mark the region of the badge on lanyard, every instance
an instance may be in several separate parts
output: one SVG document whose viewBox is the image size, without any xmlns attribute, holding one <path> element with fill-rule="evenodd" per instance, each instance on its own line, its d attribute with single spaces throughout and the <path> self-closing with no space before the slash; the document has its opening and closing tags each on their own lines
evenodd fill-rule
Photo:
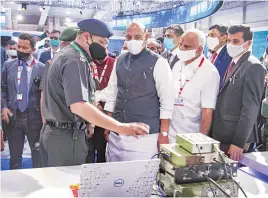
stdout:
<svg viewBox="0 0 268 198">
<path fill-rule="evenodd" d="M 23 97 L 23 95 L 21 94 L 17 94 L 17 99 L 18 101 L 22 101 Z"/>
<path fill-rule="evenodd" d="M 173 105 L 178 106 L 184 106 L 184 102 L 182 97 L 177 97 L 175 100 L 175 104 Z"/>
</svg>

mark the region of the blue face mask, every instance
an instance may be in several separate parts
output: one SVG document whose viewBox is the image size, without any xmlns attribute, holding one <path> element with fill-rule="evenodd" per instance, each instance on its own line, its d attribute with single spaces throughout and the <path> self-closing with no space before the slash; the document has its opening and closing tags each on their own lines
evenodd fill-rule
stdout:
<svg viewBox="0 0 268 198">
<path fill-rule="evenodd" d="M 51 39 L 50 42 L 51 46 L 54 47 L 58 47 L 60 45 L 60 41 L 59 40 Z"/>
<path fill-rule="evenodd" d="M 172 50 L 175 46 L 173 42 L 173 39 L 171 38 L 165 38 L 164 41 L 164 47 L 168 50 Z"/>
</svg>

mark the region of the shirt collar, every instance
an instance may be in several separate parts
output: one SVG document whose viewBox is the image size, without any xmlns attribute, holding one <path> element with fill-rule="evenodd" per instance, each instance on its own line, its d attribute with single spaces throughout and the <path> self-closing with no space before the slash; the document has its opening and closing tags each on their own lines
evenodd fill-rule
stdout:
<svg viewBox="0 0 268 198">
<path fill-rule="evenodd" d="M 26 62 L 28 67 L 29 66 L 30 66 L 33 60 L 33 56 L 31 56 L 31 58 Z M 21 60 L 20 62 L 20 66 L 21 65 L 25 62 Z"/>
<path fill-rule="evenodd" d="M 60 47 L 58 47 L 58 49 L 54 52 L 59 52 L 60 51 Z M 52 47 L 50 48 L 51 52 L 52 54 L 53 52 Z"/>
<path fill-rule="evenodd" d="M 233 62 L 236 64 L 243 55 L 249 51 L 250 51 L 250 49 L 246 51 L 242 53 L 242 54 L 235 58 L 233 58 Z"/>
<path fill-rule="evenodd" d="M 216 52 L 218 54 L 219 54 L 225 45 L 223 45 L 223 46 L 219 48 Z"/>
<path fill-rule="evenodd" d="M 172 51 L 171 52 L 173 56 L 176 56 L 179 50 L 179 47 L 176 48 Z"/>
</svg>

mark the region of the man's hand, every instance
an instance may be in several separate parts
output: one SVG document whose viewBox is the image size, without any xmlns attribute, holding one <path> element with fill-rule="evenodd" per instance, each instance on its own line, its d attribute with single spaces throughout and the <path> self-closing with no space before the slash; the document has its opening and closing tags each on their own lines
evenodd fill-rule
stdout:
<svg viewBox="0 0 268 198">
<path fill-rule="evenodd" d="M 145 135 L 149 133 L 149 126 L 147 124 L 141 123 L 120 123 L 117 128 L 115 132 L 120 133 L 118 134 L 129 136 L 133 136 L 138 138 L 138 135 Z"/>
<path fill-rule="evenodd" d="M 97 104 L 97 108 L 101 111 L 103 111 L 103 106 L 102 108 L 101 104 Z"/>
<path fill-rule="evenodd" d="M 229 154 L 231 159 L 235 161 L 239 161 L 243 152 L 243 148 L 238 147 L 232 144 L 231 144 L 229 148 L 228 153 Z"/>
<path fill-rule="evenodd" d="M 88 138 L 92 138 L 92 137 L 94 134 L 94 130 L 95 126 L 91 124 L 89 124 L 87 130 L 87 134 Z"/>
<path fill-rule="evenodd" d="M 169 144 L 169 140 L 168 135 L 166 136 L 164 136 L 160 133 L 159 133 L 157 145 L 158 149 L 159 152 L 160 150 L 160 144 Z"/>
<path fill-rule="evenodd" d="M 109 137 L 110 131 L 106 129 L 105 129 L 104 133 L 104 137 L 107 142 L 109 141 Z"/>
<path fill-rule="evenodd" d="M 9 121 L 9 117 L 12 117 L 13 115 L 13 113 L 7 108 L 3 108 L 2 111 L 2 120 L 6 122 L 8 125 Z"/>
</svg>

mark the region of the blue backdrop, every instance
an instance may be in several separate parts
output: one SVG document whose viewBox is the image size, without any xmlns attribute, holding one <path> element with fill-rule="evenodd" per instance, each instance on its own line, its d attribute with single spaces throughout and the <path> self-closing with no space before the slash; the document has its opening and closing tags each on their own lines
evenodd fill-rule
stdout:
<svg viewBox="0 0 268 198">
<path fill-rule="evenodd" d="M 268 48 L 268 31 L 257 31 L 259 32 L 254 32 L 253 42 L 252 47 L 252 51 L 253 55 L 257 57 L 259 59 L 262 55 L 263 57 L 264 52 L 266 48 L 267 46 Z"/>
<path fill-rule="evenodd" d="M 125 16 L 117 16 L 113 18 L 113 22 L 112 26 L 114 30 L 125 30 L 128 25 L 132 20 L 136 20 L 140 21 L 148 28 L 153 28 L 164 27 L 168 26 L 172 24 L 182 24 L 187 23 L 201 19 L 207 17 L 216 12 L 222 7 L 223 1 L 213 0 L 215 1 L 202 1 L 194 1 L 186 5 L 179 6 L 172 9 L 160 11 L 149 13 L 133 15 Z"/>
</svg>

